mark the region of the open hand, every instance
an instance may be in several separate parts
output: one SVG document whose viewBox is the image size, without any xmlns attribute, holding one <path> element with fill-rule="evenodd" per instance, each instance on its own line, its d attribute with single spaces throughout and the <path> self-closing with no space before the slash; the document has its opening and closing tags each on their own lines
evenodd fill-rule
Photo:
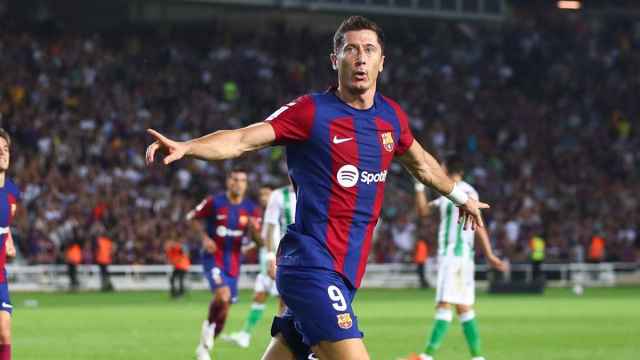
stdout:
<svg viewBox="0 0 640 360">
<path fill-rule="evenodd" d="M 460 214 L 458 222 L 464 224 L 464 230 L 470 229 L 474 230 L 478 227 L 485 227 L 482 218 L 481 209 L 491 208 L 488 204 L 479 201 L 471 197 L 470 196 L 466 203 L 460 206 Z"/>
<path fill-rule="evenodd" d="M 188 147 L 187 143 L 175 141 L 168 138 L 153 129 L 147 129 L 147 132 L 157 140 L 148 146 L 146 152 L 146 164 L 149 165 L 154 161 L 156 151 L 159 149 L 164 149 L 168 154 L 163 160 L 163 164 L 167 165 L 182 158 L 187 153 Z"/>
</svg>

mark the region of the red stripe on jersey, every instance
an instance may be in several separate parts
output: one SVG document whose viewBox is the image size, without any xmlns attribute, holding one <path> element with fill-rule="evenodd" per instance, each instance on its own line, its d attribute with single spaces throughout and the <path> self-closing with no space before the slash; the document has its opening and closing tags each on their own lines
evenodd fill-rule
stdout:
<svg viewBox="0 0 640 360">
<path fill-rule="evenodd" d="M 214 213 L 213 204 L 213 196 L 209 196 L 204 199 L 197 205 L 195 209 L 194 218 L 200 219 L 210 217 Z"/>
<path fill-rule="evenodd" d="M 327 247 L 334 260 L 334 270 L 343 274 L 345 258 L 348 249 L 349 233 L 357 201 L 359 174 L 358 168 L 359 162 L 359 156 L 353 117 L 334 120 L 330 125 L 329 134 L 330 149 L 332 164 L 332 184 L 330 192 L 328 208 L 328 218 L 326 234 Z M 343 186 L 337 181 L 340 174 L 342 179 Z"/>
<path fill-rule="evenodd" d="M 7 195 L 9 208 L 8 210 L 9 214 L 8 218 L 8 222 L 9 226 L 11 224 L 17 210 L 17 201 L 14 195 L 13 194 L 9 194 Z"/>
<path fill-rule="evenodd" d="M 409 124 L 408 116 L 407 115 L 397 102 L 389 98 L 382 96 L 394 110 L 398 119 L 400 127 L 400 132 L 399 136 L 398 143 L 395 149 L 396 155 L 401 156 L 409 149 L 413 142 L 414 138 L 411 130 Z"/>
<path fill-rule="evenodd" d="M 229 274 L 232 276 L 238 276 L 239 272 L 240 264 L 240 258 L 243 236 L 233 237 L 232 249 L 231 253 Z M 244 208 L 238 209 L 238 218 L 237 229 L 242 230 L 246 235 L 246 231 L 249 219 L 248 212 Z"/>
<path fill-rule="evenodd" d="M 225 237 L 218 236 L 217 232 L 218 228 L 222 226 L 226 229 L 228 226 L 228 217 L 229 209 L 226 207 L 222 207 L 217 209 L 214 215 L 216 218 L 213 219 L 214 229 L 213 228 L 214 233 L 213 238 L 216 244 L 215 261 L 215 266 L 224 271 L 224 255 Z M 219 216 L 222 218 L 217 217 Z"/>
<path fill-rule="evenodd" d="M 271 125 L 275 134 L 275 144 L 285 144 L 290 142 L 307 140 L 310 136 L 315 114 L 315 103 L 312 96 L 306 95 L 296 99 L 292 102 L 285 105 L 268 117 L 265 121 Z"/>
<path fill-rule="evenodd" d="M 380 213 L 384 197 L 384 182 L 379 182 L 376 186 L 376 195 L 372 215 L 366 230 L 361 252 L 356 279 L 356 288 L 360 287 L 362 278 L 364 275 L 371 245 L 373 233 Z M 380 153 L 380 169 L 384 170 L 388 169 L 393 158 L 393 152 L 385 150 L 382 134 L 392 129 L 392 125 L 377 117 L 375 121 L 377 129 Z"/>
</svg>

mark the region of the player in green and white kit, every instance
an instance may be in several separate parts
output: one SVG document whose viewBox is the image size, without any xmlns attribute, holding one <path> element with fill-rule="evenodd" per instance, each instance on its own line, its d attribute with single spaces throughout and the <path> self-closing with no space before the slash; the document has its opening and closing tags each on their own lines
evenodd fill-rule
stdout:
<svg viewBox="0 0 640 360">
<path fill-rule="evenodd" d="M 231 341 L 243 348 L 247 348 L 250 344 L 251 332 L 262 317 L 265 307 L 265 303 L 269 295 L 279 296 L 276 286 L 275 277 L 275 253 L 288 225 L 293 223 L 295 218 L 296 198 L 293 186 L 289 185 L 277 189 L 272 192 L 264 215 L 262 232 L 263 244 L 260 250 L 260 262 L 261 270 L 256 279 L 254 290 L 254 300 L 249 314 L 242 330 L 231 334 L 223 339 Z M 284 304 L 280 298 L 278 314 L 284 310 Z"/>
<path fill-rule="evenodd" d="M 423 353 L 412 358 L 418 360 L 433 360 L 433 355 L 442 343 L 453 317 L 452 305 L 454 306 L 459 317 L 468 346 L 472 356 L 472 360 L 484 360 L 481 353 L 480 338 L 473 305 L 475 300 L 475 287 L 474 240 L 477 239 L 489 265 L 501 271 L 507 271 L 507 265 L 493 254 L 488 235 L 484 227 L 479 227 L 475 229 L 465 229 L 462 223 L 458 222 L 459 210 L 451 201 L 444 197 L 440 197 L 428 203 L 423 188 L 416 186 L 419 213 L 423 216 L 428 216 L 432 209 L 437 209 L 440 214 L 440 224 L 438 232 L 438 274 L 436 298 L 437 305 L 434 323 L 430 338 Z M 464 172 L 463 162 L 460 157 L 453 155 L 446 160 L 444 165 L 448 175 L 468 196 L 478 200 L 478 194 L 472 186 L 462 180 Z"/>
</svg>

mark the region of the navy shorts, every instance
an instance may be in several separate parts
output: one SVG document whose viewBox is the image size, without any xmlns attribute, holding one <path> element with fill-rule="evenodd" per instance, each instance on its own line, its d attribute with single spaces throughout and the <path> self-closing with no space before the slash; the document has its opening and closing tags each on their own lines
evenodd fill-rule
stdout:
<svg viewBox="0 0 640 360">
<path fill-rule="evenodd" d="M 217 289 L 225 286 L 230 288 L 231 294 L 231 303 L 236 303 L 238 294 L 238 278 L 230 276 L 223 271 L 216 267 L 214 267 L 208 270 L 204 268 L 204 275 L 208 282 L 210 290 L 213 292 Z"/>
<path fill-rule="evenodd" d="M 8 313 L 12 315 L 13 307 L 11 303 L 9 295 L 8 283 L 9 282 L 5 281 L 2 283 L 0 283 L 0 310 L 8 312 Z"/>
<path fill-rule="evenodd" d="M 354 338 L 362 338 L 363 334 L 358 327 L 357 318 L 354 313 L 351 305 L 356 293 L 356 289 L 349 285 L 341 275 L 334 271 L 321 268 L 307 268 L 279 266 L 277 270 L 277 276 L 276 283 L 281 296 L 287 308 L 282 316 L 275 319 L 272 328 L 272 337 L 281 332 L 290 347 L 297 355 L 322 341 L 328 341 L 332 342 Z"/>
</svg>

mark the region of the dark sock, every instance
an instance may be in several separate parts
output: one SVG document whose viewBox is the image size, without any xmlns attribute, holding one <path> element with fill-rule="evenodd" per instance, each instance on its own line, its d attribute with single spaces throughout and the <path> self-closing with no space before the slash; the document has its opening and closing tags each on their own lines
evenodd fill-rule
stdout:
<svg viewBox="0 0 640 360">
<path fill-rule="evenodd" d="M 211 301 L 209 307 L 208 320 L 210 324 L 215 322 L 216 326 L 214 336 L 218 336 L 219 333 L 223 330 L 226 320 L 228 312 L 230 305 L 228 302 L 216 301 Z"/>
<path fill-rule="evenodd" d="M 0 360 L 11 360 L 11 345 L 9 344 L 0 344 Z"/>
</svg>

